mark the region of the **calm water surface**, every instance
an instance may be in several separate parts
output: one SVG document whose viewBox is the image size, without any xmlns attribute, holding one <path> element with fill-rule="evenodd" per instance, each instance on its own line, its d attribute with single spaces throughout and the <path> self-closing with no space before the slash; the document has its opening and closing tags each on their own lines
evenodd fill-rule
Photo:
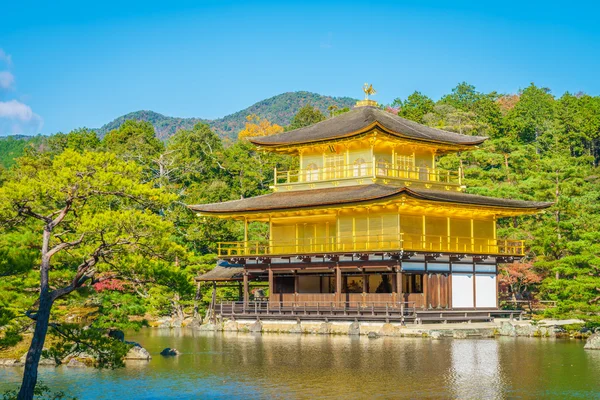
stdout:
<svg viewBox="0 0 600 400">
<path fill-rule="evenodd" d="M 40 367 L 41 379 L 52 388 L 85 399 L 292 398 L 354 399 L 359 398 L 453 398 L 459 399 L 502 398 L 571 398 L 600 399 L 600 351 L 584 351 L 582 341 L 518 338 L 459 340 L 433 340 L 417 338 L 384 338 L 374 339 L 339 336 L 207 333 L 151 329 L 128 335 L 128 339 L 140 342 L 154 356 L 150 362 L 129 362 L 126 368 L 115 370 Z M 0 391 L 13 386 L 19 381 L 22 370 L 18 368 L 0 368 Z M 164 358 L 158 354 L 164 347 L 175 347 L 184 353 L 180 357 Z"/>
</svg>

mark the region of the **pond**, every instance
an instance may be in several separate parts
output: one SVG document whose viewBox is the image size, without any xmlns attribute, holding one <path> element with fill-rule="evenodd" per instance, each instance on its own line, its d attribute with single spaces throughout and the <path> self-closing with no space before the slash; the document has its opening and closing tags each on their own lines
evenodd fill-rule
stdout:
<svg viewBox="0 0 600 400">
<path fill-rule="evenodd" d="M 259 334 L 194 332 L 190 330 L 146 329 L 128 335 L 128 339 L 141 343 L 154 356 L 150 362 L 129 362 L 126 368 L 114 370 L 99 370 L 88 368 L 40 367 L 40 379 L 54 390 L 62 390 L 81 399 L 285 398 L 458 398 L 462 399 L 475 398 L 600 398 L 600 351 L 584 351 L 582 341 L 554 339 L 521 338 L 434 340 L 419 338 L 386 338 L 370 339 L 362 337 L 279 334 Z M 0 368 L 0 392 L 15 386 L 20 380 L 21 368 Z M 179 349 L 183 354 L 177 357 L 166 358 L 158 355 L 165 346 Z"/>
</svg>

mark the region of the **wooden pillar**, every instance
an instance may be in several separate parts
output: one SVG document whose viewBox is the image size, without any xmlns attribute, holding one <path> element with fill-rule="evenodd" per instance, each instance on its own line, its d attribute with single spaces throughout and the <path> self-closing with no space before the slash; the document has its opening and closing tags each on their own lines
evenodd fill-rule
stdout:
<svg viewBox="0 0 600 400">
<path fill-rule="evenodd" d="M 452 273 L 451 271 L 448 275 L 448 292 L 447 290 L 448 296 L 447 302 L 449 310 L 450 309 L 452 309 Z"/>
<path fill-rule="evenodd" d="M 342 276 L 341 269 L 337 263 L 335 268 L 336 276 L 336 280 L 335 278 L 336 284 L 336 301 L 338 304 L 341 303 L 342 299 Z"/>
<path fill-rule="evenodd" d="M 403 284 L 402 279 L 401 266 L 397 264 L 396 271 L 396 284 L 397 296 L 398 302 L 404 302 L 403 293 Z"/>
<path fill-rule="evenodd" d="M 246 217 L 244 217 L 244 255 L 249 255 L 248 252 L 249 248 L 248 239 L 248 229 L 249 231 L 248 218 Z"/>
<path fill-rule="evenodd" d="M 293 271 L 294 279 L 294 300 L 296 303 L 298 299 L 299 283 L 299 278 L 296 270 Z"/>
<path fill-rule="evenodd" d="M 248 274 L 246 271 L 243 275 L 243 299 L 244 309 L 246 309 L 248 305 L 249 301 L 249 283 Z"/>
<path fill-rule="evenodd" d="M 268 218 L 269 224 L 269 254 L 273 254 L 273 227 L 271 215 L 270 213 Z"/>
<path fill-rule="evenodd" d="M 425 302 L 424 306 L 425 308 L 429 308 L 428 299 L 428 274 L 426 273 L 424 273 L 422 277 L 423 277 L 423 295 Z"/>
<path fill-rule="evenodd" d="M 217 288 L 216 281 L 213 281 L 213 287 L 211 299 L 211 303 L 210 310 L 212 310 L 211 314 L 210 315 L 213 322 L 213 323 L 216 322 L 216 316 L 215 312 L 216 306 L 216 294 Z"/>
<path fill-rule="evenodd" d="M 274 291 L 274 280 L 273 271 L 269 266 L 268 273 L 268 281 L 269 297 L 269 301 L 273 301 L 275 300 Z"/>
<path fill-rule="evenodd" d="M 362 284 L 362 300 L 363 304 L 366 304 L 367 294 L 369 289 L 368 288 L 368 281 L 367 279 L 368 277 L 369 276 L 364 273 L 364 268 L 362 278 L 363 279 Z"/>
</svg>

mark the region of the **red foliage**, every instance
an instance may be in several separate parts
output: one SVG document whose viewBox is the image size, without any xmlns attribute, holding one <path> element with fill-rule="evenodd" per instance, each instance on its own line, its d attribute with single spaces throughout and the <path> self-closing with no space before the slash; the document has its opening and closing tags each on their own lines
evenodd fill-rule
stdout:
<svg viewBox="0 0 600 400">
<path fill-rule="evenodd" d="M 97 282 L 93 284 L 94 289 L 98 292 L 103 292 L 101 291 L 109 290 L 123 292 L 125 291 L 125 286 L 124 282 L 118 279 L 111 278 Z"/>
<path fill-rule="evenodd" d="M 514 108 L 517 103 L 518 103 L 520 99 L 519 95 L 513 94 L 509 95 L 505 95 L 500 97 L 496 101 L 504 115 L 513 108 Z"/>
<path fill-rule="evenodd" d="M 500 272 L 499 279 L 502 291 L 511 293 L 516 296 L 524 298 L 526 296 L 526 292 L 529 292 L 532 286 L 542 281 L 543 276 L 536 272 L 532 263 L 523 263 L 515 262 L 510 264 L 506 264 L 500 268 Z"/>
<path fill-rule="evenodd" d="M 396 107 L 387 106 L 384 110 L 395 115 L 398 115 L 399 109 L 400 108 Z"/>
</svg>

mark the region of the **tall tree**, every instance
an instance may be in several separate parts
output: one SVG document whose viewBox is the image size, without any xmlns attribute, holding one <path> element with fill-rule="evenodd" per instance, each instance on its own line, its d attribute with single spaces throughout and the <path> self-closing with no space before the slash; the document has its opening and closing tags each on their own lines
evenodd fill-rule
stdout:
<svg viewBox="0 0 600 400">
<path fill-rule="evenodd" d="M 554 97 L 550 94 L 550 90 L 545 88 L 540 88 L 532 84 L 520 92 L 520 99 L 512 109 L 506 114 L 506 121 L 507 129 L 512 138 L 516 138 L 526 143 L 531 143 L 550 130 L 552 126 L 554 115 Z"/>
<path fill-rule="evenodd" d="M 392 102 L 392 107 L 399 107 L 398 115 L 404 118 L 420 123 L 424 123 L 423 117 L 427 114 L 433 112 L 435 103 L 427 96 L 422 94 L 421 92 L 415 91 L 404 100 L 397 98 Z"/>
<path fill-rule="evenodd" d="M 69 149 L 48 162 L 45 158 L 40 161 L 32 160 L 15 169 L 0 189 L 0 221 L 4 229 L 9 231 L 29 221 L 38 233 L 41 241 L 39 298 L 35 307 L 26 313 L 35 323 L 33 337 L 26 359 L 22 385 L 19 394 L 19 399 L 32 399 L 37 379 L 37 370 L 49 325 L 52 307 L 55 301 L 81 288 L 88 282 L 93 282 L 95 274 L 98 270 L 120 264 L 119 259 L 133 253 L 150 258 L 164 259 L 174 255 L 176 250 L 169 238 L 172 228 L 170 224 L 152 211 L 171 201 L 173 197 L 142 182 L 141 168 L 134 164 L 120 160 L 112 154 L 93 152 L 79 153 Z M 68 282 L 52 281 L 53 259 L 59 257 L 68 259 L 67 264 L 71 266 L 71 276 Z"/>
<path fill-rule="evenodd" d="M 319 109 L 314 107 L 310 104 L 306 104 L 305 106 L 301 107 L 297 113 L 293 117 L 290 124 L 285 130 L 292 130 L 312 125 L 326 119 L 326 117 Z M 337 111 L 337 107 L 336 110 L 331 110 L 331 112 Z"/>
</svg>

